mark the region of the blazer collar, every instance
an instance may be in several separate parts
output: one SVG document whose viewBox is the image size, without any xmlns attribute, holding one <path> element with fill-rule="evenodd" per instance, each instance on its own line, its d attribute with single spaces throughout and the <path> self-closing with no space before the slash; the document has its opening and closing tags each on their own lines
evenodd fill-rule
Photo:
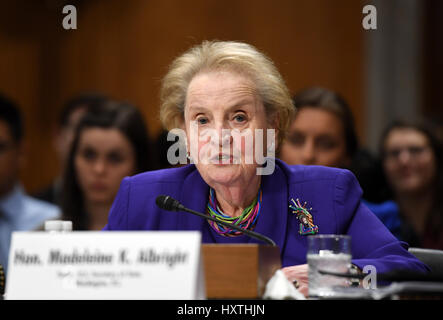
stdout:
<svg viewBox="0 0 443 320">
<path fill-rule="evenodd" d="M 287 226 L 288 210 L 288 191 L 287 178 L 276 162 L 274 174 L 262 176 L 262 183 L 261 188 L 263 193 L 262 204 L 262 211 L 256 225 L 255 231 L 265 235 L 272 239 L 282 251 L 285 242 Z"/>
<path fill-rule="evenodd" d="M 209 195 L 209 187 L 202 178 L 195 166 L 193 164 L 194 168 L 185 178 L 180 198 L 180 202 L 186 207 L 202 213 L 205 213 L 207 203 Z M 180 212 L 178 229 L 185 230 L 202 230 L 203 224 L 206 223 L 203 219 L 190 213 Z"/>
</svg>

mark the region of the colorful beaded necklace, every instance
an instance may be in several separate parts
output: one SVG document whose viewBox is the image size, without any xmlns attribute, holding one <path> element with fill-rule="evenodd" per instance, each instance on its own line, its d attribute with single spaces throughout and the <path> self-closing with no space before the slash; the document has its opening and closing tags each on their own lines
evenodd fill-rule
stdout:
<svg viewBox="0 0 443 320">
<path fill-rule="evenodd" d="M 261 188 L 258 195 L 251 205 L 244 209 L 241 215 L 237 217 L 231 217 L 223 213 L 217 204 L 214 190 L 211 187 L 210 190 L 209 201 L 207 207 L 207 213 L 211 216 L 219 220 L 233 224 L 246 229 L 252 229 L 254 228 L 261 209 L 262 193 Z M 220 225 L 215 222 L 208 220 L 208 222 L 212 227 L 218 234 L 230 237 L 241 235 L 242 233 L 224 226 Z"/>
</svg>

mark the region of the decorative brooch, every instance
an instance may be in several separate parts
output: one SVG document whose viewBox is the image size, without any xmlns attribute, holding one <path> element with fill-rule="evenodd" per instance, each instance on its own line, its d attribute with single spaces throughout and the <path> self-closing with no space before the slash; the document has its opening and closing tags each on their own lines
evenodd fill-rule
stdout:
<svg viewBox="0 0 443 320">
<path fill-rule="evenodd" d="M 292 211 L 296 216 L 296 217 L 300 222 L 299 230 L 299 234 L 302 235 L 317 234 L 318 232 L 318 226 L 314 225 L 312 216 L 306 208 L 306 202 L 304 202 L 303 207 L 298 199 L 297 198 L 295 202 L 292 198 L 289 206 L 292 210 Z M 308 209 L 312 211 L 312 208 Z"/>
</svg>

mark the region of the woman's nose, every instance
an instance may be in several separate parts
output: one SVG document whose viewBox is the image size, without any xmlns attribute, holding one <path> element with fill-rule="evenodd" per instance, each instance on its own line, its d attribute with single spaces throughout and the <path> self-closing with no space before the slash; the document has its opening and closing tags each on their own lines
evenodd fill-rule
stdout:
<svg viewBox="0 0 443 320">
<path fill-rule="evenodd" d="M 229 128 L 223 124 L 219 124 L 214 129 L 213 133 L 211 136 L 211 140 L 212 144 L 221 147 L 225 147 L 230 145 L 232 141 L 232 134 L 230 128 Z"/>
<path fill-rule="evenodd" d="M 314 145 L 313 143 L 308 141 L 309 142 L 305 142 L 302 149 L 300 150 L 301 154 L 301 159 L 302 157 L 303 164 L 307 165 L 311 165 L 315 164 L 315 152 Z"/>
<path fill-rule="evenodd" d="M 220 146 L 228 146 L 231 144 L 232 138 L 231 130 L 229 129 L 222 129 L 220 133 Z"/>
<path fill-rule="evenodd" d="M 103 174 L 105 172 L 106 168 L 106 164 L 104 160 L 99 159 L 95 161 L 93 165 L 93 169 L 94 173 L 99 174 Z"/>
<path fill-rule="evenodd" d="M 410 160 L 411 156 L 410 152 L 406 149 L 402 149 L 404 150 L 401 150 L 398 156 L 398 160 L 400 164 L 407 164 Z"/>
</svg>

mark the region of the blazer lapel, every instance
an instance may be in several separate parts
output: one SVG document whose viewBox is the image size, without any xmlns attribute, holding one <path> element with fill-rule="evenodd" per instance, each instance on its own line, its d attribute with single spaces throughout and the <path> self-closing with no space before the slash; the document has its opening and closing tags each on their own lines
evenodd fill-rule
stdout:
<svg viewBox="0 0 443 320">
<path fill-rule="evenodd" d="M 195 169 L 186 177 L 184 182 L 179 201 L 186 207 L 202 213 L 204 213 L 206 208 L 208 196 L 209 196 L 209 187 L 204 181 L 201 177 L 197 170 Z M 197 230 L 201 231 L 204 223 L 206 223 L 204 219 L 190 213 L 182 212 L 178 220 L 179 224 L 177 229 L 184 230 Z"/>
<path fill-rule="evenodd" d="M 254 231 L 266 235 L 276 242 L 282 253 L 285 242 L 288 214 L 288 199 L 287 178 L 281 169 L 276 164 L 275 171 L 272 175 L 266 175 L 262 176 L 261 188 L 263 193 L 261 212 Z M 205 213 L 209 194 L 209 187 L 201 177 L 197 170 L 193 170 L 185 179 L 181 193 L 180 202 L 185 206 L 199 212 Z M 207 229 L 207 222 L 203 219 L 192 214 L 183 212 L 179 217 L 177 226 L 179 230 L 197 230 L 201 231 Z M 244 242 L 258 243 L 264 244 L 260 241 L 243 236 L 232 238 L 223 238 L 220 242 L 237 242 Z M 206 238 L 207 234 L 202 236 Z"/>
<path fill-rule="evenodd" d="M 263 193 L 261 213 L 256 226 L 255 231 L 263 234 L 275 241 L 281 252 L 284 250 L 287 226 L 288 210 L 288 199 L 287 180 L 285 175 L 278 165 L 276 165 L 274 173 L 271 175 L 262 176 L 261 188 Z"/>
</svg>

